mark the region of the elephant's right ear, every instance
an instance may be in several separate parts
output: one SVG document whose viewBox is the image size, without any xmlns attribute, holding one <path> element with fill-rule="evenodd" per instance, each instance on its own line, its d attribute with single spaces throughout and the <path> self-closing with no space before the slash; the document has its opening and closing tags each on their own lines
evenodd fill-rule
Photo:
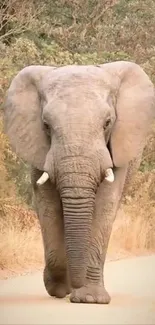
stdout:
<svg viewBox="0 0 155 325">
<path fill-rule="evenodd" d="M 29 163 L 41 170 L 43 170 L 45 159 L 50 146 L 49 140 L 44 131 L 41 116 L 42 114 L 41 99 L 38 88 L 41 81 L 45 74 L 47 74 L 51 70 L 52 72 L 52 67 L 33 66 L 29 66 L 20 71 L 17 75 L 13 80 L 8 90 L 4 106 L 4 127 L 13 148 L 18 155 Z"/>
</svg>

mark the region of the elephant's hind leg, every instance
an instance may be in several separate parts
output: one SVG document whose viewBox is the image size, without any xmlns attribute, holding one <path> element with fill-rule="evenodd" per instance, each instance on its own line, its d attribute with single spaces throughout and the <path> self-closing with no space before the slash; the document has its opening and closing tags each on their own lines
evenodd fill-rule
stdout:
<svg viewBox="0 0 155 325">
<path fill-rule="evenodd" d="M 38 187 L 36 184 L 37 179 L 41 176 L 41 172 L 33 168 L 31 174 L 31 179 L 34 191 L 34 195 L 36 206 L 36 208 L 40 223 L 44 247 L 45 267 L 43 276 L 44 280 L 45 287 L 47 291 L 50 296 L 55 296 L 61 298 L 65 297 L 69 292 L 69 287 L 67 274 L 66 259 L 64 244 L 64 235 L 63 220 L 62 209 L 60 200 L 59 195 L 55 188 L 49 180 L 44 184 Z"/>
</svg>

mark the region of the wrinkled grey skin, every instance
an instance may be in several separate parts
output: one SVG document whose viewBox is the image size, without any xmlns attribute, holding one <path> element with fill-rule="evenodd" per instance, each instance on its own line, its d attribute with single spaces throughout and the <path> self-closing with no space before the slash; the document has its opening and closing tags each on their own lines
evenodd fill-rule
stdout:
<svg viewBox="0 0 155 325">
<path fill-rule="evenodd" d="M 110 303 L 110 297 L 104 287 L 103 269 L 110 235 L 112 227 L 124 188 L 139 165 L 144 145 L 154 117 L 154 88 L 148 77 L 138 65 L 130 62 L 114 62 L 98 66 L 70 66 L 55 68 L 56 67 L 31 66 L 24 69 L 14 78 L 7 93 L 5 105 L 5 123 L 6 131 L 17 154 L 32 165 L 32 181 L 44 244 L 45 260 L 44 281 L 46 289 L 51 296 L 64 297 L 71 291 L 70 301 L 75 302 Z M 36 182 L 44 170 L 49 173 L 50 179 L 43 186 L 37 186 Z M 105 171 L 109 166 L 113 168 L 115 179 L 112 184 L 105 180 Z"/>
</svg>

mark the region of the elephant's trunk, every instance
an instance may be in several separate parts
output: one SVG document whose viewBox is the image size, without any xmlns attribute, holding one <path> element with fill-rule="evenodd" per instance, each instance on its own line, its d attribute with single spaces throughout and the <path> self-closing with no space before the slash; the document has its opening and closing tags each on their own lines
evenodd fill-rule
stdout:
<svg viewBox="0 0 155 325">
<path fill-rule="evenodd" d="M 88 251 L 90 240 L 92 219 L 93 215 L 95 198 L 95 192 L 86 181 L 84 176 L 76 175 L 73 180 L 78 177 L 78 185 L 80 177 L 82 182 L 82 187 L 76 187 L 75 182 L 73 182 L 75 187 L 69 186 L 61 188 L 61 195 L 63 207 L 64 221 L 65 232 L 66 250 L 70 278 L 72 287 L 77 288 L 81 287 L 84 283 L 85 278 L 86 274 L 86 269 L 88 258 Z M 71 179 L 74 177 L 70 175 Z M 69 183 L 67 180 L 67 184 Z"/>
</svg>

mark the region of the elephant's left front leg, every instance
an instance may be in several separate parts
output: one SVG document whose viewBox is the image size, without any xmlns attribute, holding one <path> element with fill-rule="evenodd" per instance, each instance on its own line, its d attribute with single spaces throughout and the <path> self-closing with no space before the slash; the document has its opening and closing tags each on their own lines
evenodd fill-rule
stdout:
<svg viewBox="0 0 155 325">
<path fill-rule="evenodd" d="M 40 186 L 36 186 L 36 182 L 42 174 L 42 172 L 36 169 L 32 169 L 31 178 L 34 191 L 34 196 L 36 204 L 42 235 L 44 247 L 45 266 L 43 274 L 45 288 L 50 296 L 55 296 L 61 298 L 65 297 L 70 291 L 70 286 L 68 276 L 66 258 L 64 239 L 64 235 L 63 216 L 60 198 L 55 186 L 51 184 L 50 179 L 44 184 Z"/>
<path fill-rule="evenodd" d="M 118 209 L 119 203 L 121 198 L 127 170 L 127 168 L 121 168 L 115 170 L 115 181 L 111 184 L 104 181 L 100 186 L 97 193 L 96 202 L 95 213 L 92 228 L 92 232 L 89 255 L 89 259 L 87 268 L 86 285 L 78 289 L 73 289 L 70 299 L 71 301 L 77 303 L 82 302 L 89 303 L 93 303 L 108 304 L 111 300 L 109 295 L 105 288 L 104 283 L 104 273 L 103 275 L 104 266 L 107 250 L 112 228 L 113 223 Z"/>
</svg>

